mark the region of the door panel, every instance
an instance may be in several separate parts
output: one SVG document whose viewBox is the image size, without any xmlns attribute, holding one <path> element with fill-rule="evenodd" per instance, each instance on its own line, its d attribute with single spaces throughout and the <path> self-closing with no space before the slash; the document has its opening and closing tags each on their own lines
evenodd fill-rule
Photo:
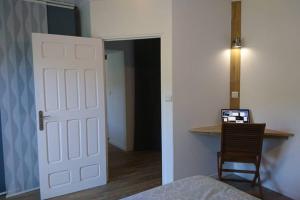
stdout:
<svg viewBox="0 0 300 200">
<path fill-rule="evenodd" d="M 79 103 L 80 99 L 79 94 L 80 94 L 79 87 L 80 83 L 79 82 L 79 73 L 81 73 L 77 70 L 72 69 L 68 69 L 66 70 L 65 71 L 66 89 L 66 97 L 67 101 L 66 104 L 67 110 L 79 110 Z"/>
<path fill-rule="evenodd" d="M 47 140 L 46 151 L 48 154 L 48 163 L 50 164 L 61 161 L 61 135 L 60 126 L 59 122 L 51 122 L 47 123 L 46 121 L 46 136 Z"/>
<path fill-rule="evenodd" d="M 50 188 L 54 188 L 60 186 L 67 185 L 65 184 L 70 184 L 71 179 L 70 176 L 70 172 L 66 170 L 67 171 L 56 172 L 49 175 L 49 184 Z"/>
<path fill-rule="evenodd" d="M 41 119 L 37 113 L 37 120 L 41 120 L 45 126 L 43 130 L 38 129 L 38 140 L 40 183 L 41 195 L 42 199 L 49 198 L 105 184 L 107 180 L 106 132 L 104 81 L 103 56 L 103 44 L 100 39 L 84 38 L 43 34 L 33 34 L 34 75 L 35 79 L 36 106 L 37 110 L 43 112 L 44 117 Z"/>
<path fill-rule="evenodd" d="M 69 120 L 68 119 L 67 124 L 68 148 L 68 159 L 71 160 L 75 159 L 79 159 L 81 155 L 81 136 L 80 121 L 78 120 Z"/>
<path fill-rule="evenodd" d="M 80 173 L 81 171 L 80 175 L 81 173 L 81 180 L 92 179 L 90 178 L 95 178 L 99 177 L 100 174 L 99 165 L 95 164 L 96 165 L 85 166 L 87 167 L 82 167 Z"/>
<path fill-rule="evenodd" d="M 85 73 L 85 78 L 84 76 L 85 81 L 85 85 L 86 97 L 85 95 L 86 101 L 86 108 L 96 108 L 97 106 L 98 99 L 97 98 L 97 79 L 95 70 L 86 70 Z"/>
<path fill-rule="evenodd" d="M 87 155 L 89 156 L 93 156 L 97 154 L 98 154 L 98 142 L 97 142 L 99 137 L 98 136 L 99 131 L 98 130 L 98 119 L 96 118 L 89 118 L 91 119 L 87 119 L 87 129 L 86 133 L 87 141 Z"/>
<path fill-rule="evenodd" d="M 45 95 L 45 111 L 52 111 L 59 110 L 59 98 L 58 100 L 59 94 L 59 90 L 58 75 L 58 71 L 55 69 L 44 69 L 43 80 L 44 78 L 45 90 L 45 91 L 48 91 L 44 93 Z"/>
</svg>

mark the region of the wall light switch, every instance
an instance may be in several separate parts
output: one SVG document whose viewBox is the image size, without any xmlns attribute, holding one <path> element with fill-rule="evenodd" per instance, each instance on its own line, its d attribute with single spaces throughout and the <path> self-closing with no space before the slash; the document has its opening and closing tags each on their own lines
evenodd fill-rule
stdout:
<svg viewBox="0 0 300 200">
<path fill-rule="evenodd" d="M 232 91 L 231 96 L 231 98 L 239 98 L 239 92 L 237 91 Z"/>
</svg>

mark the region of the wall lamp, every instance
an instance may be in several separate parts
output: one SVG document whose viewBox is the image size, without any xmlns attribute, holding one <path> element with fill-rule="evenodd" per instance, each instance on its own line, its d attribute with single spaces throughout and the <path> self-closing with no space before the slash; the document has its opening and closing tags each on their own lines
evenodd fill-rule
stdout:
<svg viewBox="0 0 300 200">
<path fill-rule="evenodd" d="M 232 48 L 237 49 L 243 48 L 242 47 L 242 39 L 241 38 L 237 36 L 237 38 L 236 36 L 232 42 Z"/>
</svg>

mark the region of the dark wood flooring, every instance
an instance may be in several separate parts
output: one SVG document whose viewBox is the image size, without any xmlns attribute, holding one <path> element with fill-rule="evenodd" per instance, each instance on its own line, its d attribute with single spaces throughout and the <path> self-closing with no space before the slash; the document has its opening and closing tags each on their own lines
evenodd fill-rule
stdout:
<svg viewBox="0 0 300 200">
<path fill-rule="evenodd" d="M 125 152 L 120 150 L 116 148 L 109 144 L 109 154 L 108 158 L 109 172 L 109 181 L 107 185 L 83 191 L 59 197 L 52 199 L 55 200 L 111 200 L 118 199 L 132 195 L 152 188 L 161 185 L 161 153 L 153 151 L 147 151 Z M 35 191 L 9 199 L 11 200 L 40 200 L 39 191 Z M 4 200 L 1 197 L 0 200 Z"/>
<path fill-rule="evenodd" d="M 109 150 L 109 182 L 107 185 L 59 197 L 52 200 L 111 200 L 118 199 L 138 193 L 160 185 L 161 185 L 161 152 L 124 152 L 110 145 Z M 290 199 L 280 194 L 264 188 L 264 199 L 267 200 L 291 200 Z M 250 186 L 250 184 L 237 182 L 226 182 L 250 194 L 256 194 L 257 189 Z M 13 200 L 36 200 L 40 199 L 39 195 L 39 191 L 35 191 L 9 199 Z M 0 200 L 5 199 L 0 197 Z M 234 178 L 238 178 L 235 175 Z"/>
<path fill-rule="evenodd" d="M 242 182 L 238 182 L 226 181 L 226 183 L 235 187 L 245 192 L 254 196 L 259 196 L 259 188 L 257 187 L 251 187 L 251 184 Z M 293 200 L 289 198 L 271 190 L 266 188 L 263 188 L 263 192 L 264 200 Z M 236 179 L 242 179 L 242 178 L 236 175 L 230 175 L 225 178 Z"/>
</svg>

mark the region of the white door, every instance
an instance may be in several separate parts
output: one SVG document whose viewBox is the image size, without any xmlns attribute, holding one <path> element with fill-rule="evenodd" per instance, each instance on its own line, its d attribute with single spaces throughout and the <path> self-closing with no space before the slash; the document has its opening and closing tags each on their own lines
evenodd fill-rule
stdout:
<svg viewBox="0 0 300 200">
<path fill-rule="evenodd" d="M 106 184 L 107 180 L 106 131 L 105 106 L 103 44 L 102 40 L 98 39 L 42 34 L 33 34 L 34 80 L 35 78 L 35 95 L 37 114 L 39 171 L 41 198 L 45 199 Z"/>
<path fill-rule="evenodd" d="M 106 60 L 105 64 L 106 70 L 106 80 L 107 116 L 108 131 L 109 139 L 109 143 L 125 151 L 127 150 L 126 124 L 126 102 L 125 93 L 126 95 L 125 86 L 125 72 L 124 53 L 123 51 L 109 50 L 106 53 Z"/>
</svg>

